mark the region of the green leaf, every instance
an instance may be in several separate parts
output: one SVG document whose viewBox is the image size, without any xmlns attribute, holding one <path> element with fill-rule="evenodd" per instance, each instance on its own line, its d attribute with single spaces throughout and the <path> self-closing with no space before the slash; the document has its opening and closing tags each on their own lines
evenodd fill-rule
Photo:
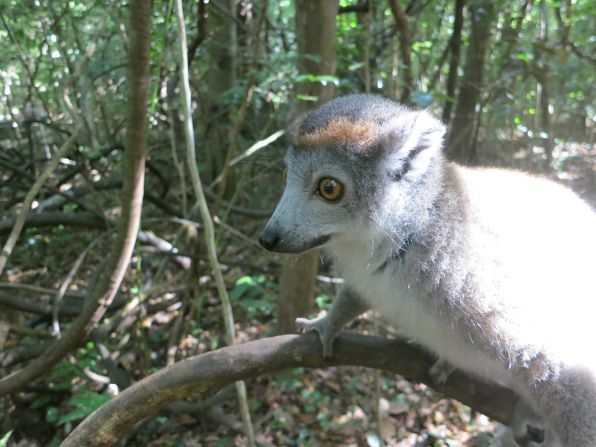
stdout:
<svg viewBox="0 0 596 447">
<path fill-rule="evenodd" d="M 327 309 L 329 308 L 331 303 L 331 299 L 328 295 L 324 294 L 320 294 L 322 295 L 318 295 L 315 299 L 315 301 L 317 308 L 322 309 Z"/>
<path fill-rule="evenodd" d="M 304 95 L 299 94 L 298 96 L 297 94 L 297 99 L 302 101 L 306 101 L 315 102 L 318 100 L 318 96 Z"/>
<path fill-rule="evenodd" d="M 322 75 L 306 74 L 302 74 L 296 77 L 296 83 L 309 82 L 319 82 L 324 84 L 328 83 L 332 83 L 336 85 L 339 83 L 338 77 L 330 75 Z"/>
<path fill-rule="evenodd" d="M 70 399 L 69 398 L 68 404 L 75 409 L 74 410 L 61 416 L 58 420 L 58 425 L 62 425 L 68 422 L 80 420 L 86 417 L 109 400 L 110 396 L 94 392 L 81 388 L 81 390 Z"/>
<path fill-rule="evenodd" d="M 358 62 L 351 64 L 348 66 L 348 70 L 351 71 L 355 71 L 362 68 L 364 65 L 364 63 L 362 62 Z"/>
<path fill-rule="evenodd" d="M 48 395 L 42 395 L 42 396 L 36 399 L 31 403 L 30 408 L 33 410 L 45 407 L 52 399 L 52 397 Z"/>
<path fill-rule="evenodd" d="M 0 437 L 0 447 L 7 447 L 8 443 L 8 441 L 12 433 L 12 431 L 8 431 L 1 439 Z"/>
<path fill-rule="evenodd" d="M 60 416 L 60 413 L 57 407 L 51 406 L 53 407 L 48 407 L 46 410 L 45 421 L 51 424 L 53 424 L 57 422 Z"/>
</svg>

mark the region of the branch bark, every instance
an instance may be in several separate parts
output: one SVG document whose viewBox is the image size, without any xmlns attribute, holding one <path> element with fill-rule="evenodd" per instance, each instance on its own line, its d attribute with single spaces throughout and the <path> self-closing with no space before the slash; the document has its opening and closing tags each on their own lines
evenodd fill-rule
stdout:
<svg viewBox="0 0 596 447">
<path fill-rule="evenodd" d="M 369 367 L 400 374 L 413 381 L 431 383 L 428 372 L 435 359 L 424 350 L 404 341 L 368 336 L 352 333 L 344 333 L 335 341 L 333 358 L 323 358 L 319 338 L 314 332 L 304 334 L 279 336 L 228 347 L 190 358 L 165 368 L 135 384 L 107 403 L 82 422 L 63 443 L 62 447 L 86 445 L 103 446 L 113 445 L 138 422 L 156 412 L 173 401 L 191 396 L 195 398 L 205 398 L 232 382 L 297 367 L 309 367 L 316 368 L 345 365 Z M 434 387 L 438 391 L 457 399 L 494 419 L 507 424 L 511 422 L 511 416 L 517 397 L 512 391 L 498 385 L 486 383 L 456 370 L 443 385 Z"/>
</svg>

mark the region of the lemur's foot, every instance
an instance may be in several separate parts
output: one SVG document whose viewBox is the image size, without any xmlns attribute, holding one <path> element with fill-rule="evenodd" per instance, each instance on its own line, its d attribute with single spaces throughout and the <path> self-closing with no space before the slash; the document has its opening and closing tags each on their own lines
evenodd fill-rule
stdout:
<svg viewBox="0 0 596 447">
<path fill-rule="evenodd" d="M 545 430 L 541 427 L 537 427 L 530 425 L 526 425 L 525 433 L 516 433 L 514 430 L 514 439 L 517 444 L 521 447 L 529 447 L 537 445 L 542 445 L 545 440 Z"/>
<path fill-rule="evenodd" d="M 533 447 L 537 446 L 544 447 L 556 447 L 560 444 L 555 441 L 551 433 L 546 430 L 544 418 L 540 415 L 530 406 L 523 401 L 519 401 L 516 406 L 513 415 L 511 427 L 513 437 L 516 443 L 521 447 Z"/>
<path fill-rule="evenodd" d="M 441 385 L 445 384 L 451 374 L 455 369 L 450 363 L 442 359 L 438 359 L 431 367 L 429 370 L 429 374 L 433 384 L 437 385 Z"/>
<path fill-rule="evenodd" d="M 315 319 L 298 318 L 294 321 L 298 327 L 304 331 L 315 330 L 319 335 L 323 348 L 323 357 L 331 357 L 333 354 L 333 350 L 332 345 L 337 334 L 333 334 L 329 327 L 329 321 L 327 316 L 323 316 Z"/>
</svg>

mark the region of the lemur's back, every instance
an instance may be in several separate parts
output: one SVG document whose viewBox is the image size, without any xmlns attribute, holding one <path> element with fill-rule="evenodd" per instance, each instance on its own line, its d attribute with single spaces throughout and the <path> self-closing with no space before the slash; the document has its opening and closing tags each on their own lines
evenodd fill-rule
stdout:
<svg viewBox="0 0 596 447">
<path fill-rule="evenodd" d="M 503 323 L 521 339 L 546 346 L 551 353 L 562 359 L 591 362 L 594 356 L 586 355 L 587 346 L 596 335 L 596 325 L 592 323 L 596 307 L 596 291 L 594 287 L 596 240 L 596 215 L 586 204 L 567 188 L 545 179 L 519 172 L 499 169 L 474 169 L 451 165 L 463 184 L 466 206 L 464 210 L 471 254 L 470 266 L 478 276 L 487 297 L 499 300 L 504 314 Z M 498 294 L 493 294 L 492 288 L 498 288 Z"/>
</svg>

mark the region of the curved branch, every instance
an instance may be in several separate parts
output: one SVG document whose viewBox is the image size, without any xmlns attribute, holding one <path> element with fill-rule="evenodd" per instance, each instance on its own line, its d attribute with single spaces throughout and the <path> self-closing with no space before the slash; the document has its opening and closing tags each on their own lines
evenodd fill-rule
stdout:
<svg viewBox="0 0 596 447">
<path fill-rule="evenodd" d="M 402 375 L 410 380 L 430 383 L 428 371 L 434 360 L 431 355 L 408 342 L 345 332 L 335 341 L 333 358 L 323 358 L 318 336 L 311 332 L 303 335 L 288 335 L 273 337 L 224 348 L 184 360 L 161 370 L 135 384 L 107 403 L 81 423 L 63 443 L 62 447 L 86 445 L 105 446 L 113 445 L 140 420 L 153 414 L 173 401 L 190 397 L 197 399 L 205 398 L 227 385 L 236 381 L 295 367 L 322 367 L 350 365 L 381 369 Z M 498 385 L 486 383 L 456 370 L 442 386 L 435 386 L 436 390 L 457 399 L 496 420 L 509 424 L 517 397 L 512 391 Z"/>
<path fill-rule="evenodd" d="M 142 205 L 146 150 L 147 104 L 149 81 L 149 66 L 151 3 L 144 0 L 131 0 L 129 9 L 130 13 L 130 37 L 128 73 L 129 88 L 127 142 L 124 157 L 122 201 L 122 210 L 117 233 L 112 245 L 105 269 L 84 308 L 67 333 L 39 357 L 22 369 L 0 379 L 0 396 L 19 391 L 46 373 L 68 353 L 84 342 L 92 329 L 103 316 L 113 299 L 121 283 L 130 261 L 136 238 L 139 225 Z"/>
</svg>

